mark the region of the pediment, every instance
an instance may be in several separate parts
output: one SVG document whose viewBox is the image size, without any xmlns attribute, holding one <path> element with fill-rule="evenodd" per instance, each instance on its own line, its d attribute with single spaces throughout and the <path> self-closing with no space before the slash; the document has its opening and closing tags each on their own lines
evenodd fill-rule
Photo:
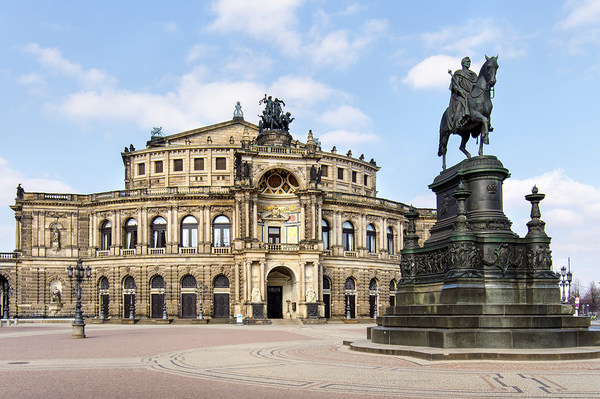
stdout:
<svg viewBox="0 0 600 399">
<path fill-rule="evenodd" d="M 195 146 L 210 145 L 223 146 L 238 145 L 245 133 L 249 136 L 252 141 L 258 134 L 258 127 L 251 123 L 241 120 L 232 120 L 229 121 L 166 136 L 161 139 L 158 146 Z M 152 146 L 152 142 L 148 142 L 148 146 Z"/>
</svg>

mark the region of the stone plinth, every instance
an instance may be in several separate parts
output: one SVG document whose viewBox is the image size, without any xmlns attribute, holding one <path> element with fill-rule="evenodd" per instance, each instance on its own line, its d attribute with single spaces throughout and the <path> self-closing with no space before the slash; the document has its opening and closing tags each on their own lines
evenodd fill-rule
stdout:
<svg viewBox="0 0 600 399">
<path fill-rule="evenodd" d="M 283 130 L 274 129 L 272 130 L 264 130 L 258 135 L 256 139 L 256 143 L 261 146 L 274 146 L 289 147 L 292 140 L 292 136 L 287 131 Z"/>
<path fill-rule="evenodd" d="M 483 156 L 468 159 L 441 173 L 430 186 L 437 196 L 437 221 L 431 231 L 431 238 L 420 248 L 414 226 L 418 213 L 410 212 L 405 215 L 409 220 L 401 262 L 402 278 L 397 287 L 395 307 L 390 307 L 370 331 L 370 340 L 375 343 L 445 348 L 492 348 L 515 349 L 563 348 L 600 345 L 600 331 L 589 331 L 590 319 L 573 316 L 571 306 L 560 303 L 559 275 L 551 270 L 550 241 L 544 230 L 545 223 L 540 219 L 539 202 L 545 197 L 534 188 L 526 198 L 532 205 L 531 220 L 528 224 L 529 233 L 522 239 L 511 230 L 511 223 L 503 212 L 502 195 L 502 183 L 510 174 L 495 156 Z"/>
</svg>

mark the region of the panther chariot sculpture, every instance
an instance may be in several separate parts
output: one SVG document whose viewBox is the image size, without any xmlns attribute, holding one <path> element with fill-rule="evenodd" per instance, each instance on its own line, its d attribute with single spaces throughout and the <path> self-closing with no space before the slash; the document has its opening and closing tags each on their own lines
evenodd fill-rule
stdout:
<svg viewBox="0 0 600 399">
<path fill-rule="evenodd" d="M 470 136 L 479 140 L 479 156 L 483 156 L 483 144 L 489 144 L 489 132 L 493 131 L 490 121 L 490 117 L 493 106 L 491 101 L 494 95 L 494 87 L 496 83 L 496 74 L 498 67 L 497 56 L 487 57 L 478 74 L 470 70 L 471 61 L 468 56 L 462 59 L 462 69 L 455 72 L 448 71 L 452 77 L 450 85 L 451 97 L 449 105 L 442 117 L 440 125 L 440 137 L 438 155 L 442 157 L 442 169 L 446 170 L 446 157 L 448 141 L 452 133 L 461 136 L 461 141 L 459 149 L 470 159 L 472 155 L 467 151 L 466 146 Z"/>
</svg>

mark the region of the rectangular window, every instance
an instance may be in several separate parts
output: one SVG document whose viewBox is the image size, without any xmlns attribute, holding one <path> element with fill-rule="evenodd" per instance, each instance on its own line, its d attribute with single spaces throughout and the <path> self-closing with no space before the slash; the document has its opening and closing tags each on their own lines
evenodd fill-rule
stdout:
<svg viewBox="0 0 600 399">
<path fill-rule="evenodd" d="M 339 180 L 343 180 L 344 178 L 344 169 L 342 168 L 338 168 L 338 178 Z"/>
<path fill-rule="evenodd" d="M 321 168 L 322 173 L 322 177 L 328 177 L 328 166 L 326 165 L 322 165 Z"/>
<path fill-rule="evenodd" d="M 175 159 L 173 162 L 173 169 L 175 172 L 182 171 L 183 171 L 183 159 Z"/>
<path fill-rule="evenodd" d="M 145 175 L 145 163 L 141 163 L 139 164 L 138 165 L 138 175 Z"/>
<path fill-rule="evenodd" d="M 155 173 L 162 173 L 163 171 L 163 162 L 162 160 L 160 161 L 155 161 Z"/>
<path fill-rule="evenodd" d="M 195 158 L 194 161 L 194 170 L 204 170 L 204 158 Z"/>
<path fill-rule="evenodd" d="M 357 177 L 358 173 L 356 171 L 352 171 L 352 183 L 356 183 L 357 181 Z"/>
<path fill-rule="evenodd" d="M 280 243 L 280 227 L 269 227 L 268 230 L 268 242 L 271 243 L 276 244 Z"/>
<path fill-rule="evenodd" d="M 215 169 L 218 170 L 226 170 L 226 158 L 222 158 L 220 157 L 215 159 Z"/>
<path fill-rule="evenodd" d="M 368 175 L 364 175 L 364 186 L 368 186 Z"/>
</svg>

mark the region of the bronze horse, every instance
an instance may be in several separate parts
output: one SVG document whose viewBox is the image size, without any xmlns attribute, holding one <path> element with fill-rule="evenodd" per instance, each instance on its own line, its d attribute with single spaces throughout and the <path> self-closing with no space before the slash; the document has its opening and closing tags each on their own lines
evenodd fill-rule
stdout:
<svg viewBox="0 0 600 399">
<path fill-rule="evenodd" d="M 479 156 L 483 155 L 483 144 L 489 144 L 489 132 L 493 130 L 490 124 L 490 115 L 493 107 L 491 99 L 491 92 L 496 82 L 496 72 L 498 68 L 497 57 L 486 57 L 486 61 L 481 68 L 475 84 L 469 95 L 468 102 L 470 112 L 470 116 L 466 123 L 458 128 L 450 127 L 448 117 L 449 109 L 447 108 L 444 113 L 440 125 L 440 140 L 439 144 L 438 155 L 443 157 L 442 169 L 446 169 L 446 156 L 448 140 L 451 134 L 458 134 L 462 139 L 459 148 L 469 159 L 472 155 L 465 149 L 470 135 L 474 138 L 479 137 Z"/>
</svg>

